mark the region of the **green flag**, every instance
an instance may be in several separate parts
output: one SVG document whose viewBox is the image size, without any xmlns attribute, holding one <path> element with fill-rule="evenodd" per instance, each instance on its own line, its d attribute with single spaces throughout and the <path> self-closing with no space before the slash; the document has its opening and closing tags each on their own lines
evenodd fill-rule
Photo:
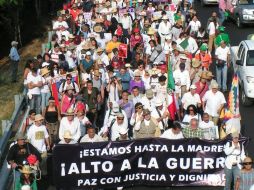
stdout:
<svg viewBox="0 0 254 190">
<path fill-rule="evenodd" d="M 167 88 L 173 90 L 175 89 L 175 82 L 174 81 L 172 67 L 170 57 L 168 59 L 168 75 Z"/>
<path fill-rule="evenodd" d="M 188 39 L 187 38 L 185 39 L 179 44 L 184 50 L 188 47 L 189 43 L 188 44 Z"/>
</svg>

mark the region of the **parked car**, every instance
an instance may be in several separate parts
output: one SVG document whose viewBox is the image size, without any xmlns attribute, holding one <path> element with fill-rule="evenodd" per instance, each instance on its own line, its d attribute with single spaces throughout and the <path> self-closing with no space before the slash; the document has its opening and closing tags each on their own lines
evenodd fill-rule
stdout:
<svg viewBox="0 0 254 190">
<path fill-rule="evenodd" d="M 231 61 L 233 65 L 235 73 L 236 72 L 238 72 L 239 76 L 240 94 L 240 99 L 242 103 L 245 106 L 251 106 L 254 100 L 254 40 L 245 40 L 241 42 L 240 42 L 239 46 L 235 46 L 231 47 Z"/>
<path fill-rule="evenodd" d="M 253 0 L 226 0 L 226 9 L 229 10 L 229 18 L 233 19 L 236 23 L 237 27 L 241 28 L 244 24 L 253 24 L 254 22 L 254 4 Z"/>
</svg>

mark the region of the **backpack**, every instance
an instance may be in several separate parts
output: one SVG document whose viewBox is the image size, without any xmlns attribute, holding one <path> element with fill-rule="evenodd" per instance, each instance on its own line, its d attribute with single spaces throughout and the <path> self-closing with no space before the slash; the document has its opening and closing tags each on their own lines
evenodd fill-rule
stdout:
<svg viewBox="0 0 254 190">
<path fill-rule="evenodd" d="M 73 81 L 71 82 L 74 88 L 74 93 L 76 93 L 76 91 L 75 82 Z M 65 83 L 66 85 L 66 80 L 65 81 L 64 79 L 62 88 L 64 91 Z"/>
</svg>

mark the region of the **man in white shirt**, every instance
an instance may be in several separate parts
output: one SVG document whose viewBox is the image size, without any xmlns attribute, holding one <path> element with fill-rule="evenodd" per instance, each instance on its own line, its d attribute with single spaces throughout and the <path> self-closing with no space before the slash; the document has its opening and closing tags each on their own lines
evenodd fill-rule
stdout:
<svg viewBox="0 0 254 190">
<path fill-rule="evenodd" d="M 184 137 L 181 131 L 181 124 L 178 122 L 174 122 L 173 125 L 173 127 L 169 129 L 168 129 L 159 137 L 173 140 L 178 139 L 183 139 Z"/>
<path fill-rule="evenodd" d="M 230 50 L 229 48 L 224 41 L 221 41 L 221 45 L 215 50 L 215 59 L 217 60 L 216 69 L 216 76 L 219 87 L 220 88 L 224 91 L 227 91 L 227 73 L 230 61 Z"/>
<path fill-rule="evenodd" d="M 64 21 L 62 16 L 59 16 L 57 21 L 54 22 L 53 26 L 53 30 L 58 31 L 62 29 L 60 28 L 64 28 L 63 27 L 67 29 L 69 28 L 69 27 L 66 21 Z"/>
<path fill-rule="evenodd" d="M 109 59 L 107 55 L 105 54 L 103 49 L 99 47 L 96 52 L 96 53 L 93 54 L 93 60 L 95 60 L 98 62 L 96 63 L 101 62 L 102 62 L 104 66 L 108 66 L 109 64 Z M 101 61 L 98 61 L 99 60 Z"/>
<path fill-rule="evenodd" d="M 186 49 L 186 51 L 191 52 L 189 53 L 193 54 L 198 50 L 198 46 L 196 41 L 193 37 L 189 36 L 188 37 L 188 45 Z"/>
<path fill-rule="evenodd" d="M 177 95 L 181 97 L 182 96 L 189 90 L 190 84 L 191 83 L 190 78 L 189 72 L 185 69 L 185 63 L 180 63 L 179 67 L 181 68 L 176 70 L 173 73 L 173 77 L 175 81 L 176 86 L 175 87 L 175 91 Z"/>
<path fill-rule="evenodd" d="M 114 141 L 120 136 L 119 133 L 121 129 L 121 128 L 126 129 L 128 129 L 128 124 L 124 123 L 124 115 L 122 113 L 118 113 L 116 117 L 116 119 L 112 120 L 112 123 L 111 121 L 110 125 L 103 126 L 103 128 L 101 130 L 103 131 L 102 136 L 102 137 L 106 138 L 107 136 L 109 139 L 110 140 Z"/>
<path fill-rule="evenodd" d="M 127 10 L 122 14 L 124 15 L 120 17 L 120 23 L 122 23 L 123 29 L 123 35 L 126 36 L 127 36 L 131 33 L 132 29 L 132 20 L 130 15 L 129 17 Z"/>
<path fill-rule="evenodd" d="M 42 174 L 43 175 L 47 175 L 47 150 L 50 150 L 49 135 L 48 133 L 45 125 L 42 125 L 42 123 L 44 119 L 41 114 L 37 114 L 35 117 L 34 123 L 29 129 L 27 133 L 27 138 L 31 143 L 41 154 L 42 162 L 41 160 L 40 166 Z"/>
<path fill-rule="evenodd" d="M 27 94 L 29 99 L 30 105 L 30 109 L 35 109 L 37 114 L 41 113 L 41 88 L 43 85 L 43 83 L 41 75 L 38 74 L 38 72 L 37 68 L 33 68 L 31 72 L 28 73 L 27 78 L 28 92 Z"/>
<path fill-rule="evenodd" d="M 59 130 L 59 138 L 60 140 L 64 140 L 64 135 L 65 131 L 69 130 L 74 141 L 78 141 L 81 135 L 80 126 L 80 122 L 78 118 L 76 116 L 74 119 L 74 110 L 71 108 L 69 108 L 66 113 L 66 116 L 61 119 Z"/>
<path fill-rule="evenodd" d="M 74 95 L 77 95 L 79 92 L 79 88 L 76 82 L 72 81 L 72 76 L 71 74 L 67 74 L 66 77 L 66 81 L 63 81 L 60 86 L 59 89 L 59 93 L 63 93 L 62 94 L 67 90 L 67 87 L 71 87 L 74 88 Z"/>
<path fill-rule="evenodd" d="M 225 183 L 225 188 L 223 189 L 228 190 L 235 189 L 235 186 L 237 178 L 239 175 L 240 170 L 242 167 L 241 163 L 242 163 L 246 156 L 245 153 L 243 143 L 242 145 L 240 141 L 239 143 L 239 133 L 235 132 L 233 133 L 232 134 L 232 141 L 228 142 L 227 143 L 225 146 L 224 151 L 227 157 L 226 156 L 225 163 L 225 167 L 224 169 L 226 182 Z M 233 183 L 233 187 L 231 187 L 232 181 Z"/>
<path fill-rule="evenodd" d="M 190 91 L 184 94 L 182 98 L 182 105 L 184 110 L 187 110 L 187 107 L 190 105 L 195 105 L 197 107 L 201 107 L 201 102 L 199 94 L 196 93 L 196 88 L 198 88 L 194 85 L 191 85 L 190 87 Z"/>
<path fill-rule="evenodd" d="M 149 111 L 153 111 L 151 110 L 155 109 L 155 101 L 154 94 L 152 89 L 148 89 L 147 91 L 146 89 L 145 97 L 144 95 L 141 99 L 141 101 L 144 107 L 144 109 L 148 109 Z"/>
<path fill-rule="evenodd" d="M 202 103 L 204 112 L 208 113 L 211 121 L 213 121 L 215 125 L 217 125 L 220 114 L 223 107 L 226 102 L 225 98 L 222 92 L 218 91 L 218 85 L 216 81 L 211 84 L 211 90 L 207 91 L 202 99 Z"/>
<path fill-rule="evenodd" d="M 157 98 L 155 102 L 155 106 L 156 108 L 152 110 L 151 115 L 151 116 L 157 120 L 158 124 L 158 125 L 160 128 L 161 132 L 164 132 L 168 126 L 168 118 L 169 114 L 165 106 L 163 106 L 163 102 L 162 100 Z"/>
<path fill-rule="evenodd" d="M 203 129 L 204 131 L 204 139 L 211 140 L 216 139 L 220 138 L 219 137 L 218 127 L 214 125 L 214 122 L 209 120 L 209 114 L 205 113 L 204 113 L 202 117 L 202 121 L 200 122 L 199 123 L 199 128 Z"/>
<path fill-rule="evenodd" d="M 164 15 L 162 18 L 162 22 L 160 23 L 158 28 L 158 32 L 160 36 L 161 42 L 162 47 L 165 42 L 165 39 L 166 37 L 171 35 L 171 27 L 172 27 L 171 23 L 170 23 L 168 18 L 167 15 Z"/>
<path fill-rule="evenodd" d="M 91 127 L 88 127 L 87 130 L 87 134 L 81 138 L 80 143 L 90 142 L 94 143 L 92 142 L 100 142 L 105 140 L 100 136 L 95 133 L 95 128 Z"/>
</svg>

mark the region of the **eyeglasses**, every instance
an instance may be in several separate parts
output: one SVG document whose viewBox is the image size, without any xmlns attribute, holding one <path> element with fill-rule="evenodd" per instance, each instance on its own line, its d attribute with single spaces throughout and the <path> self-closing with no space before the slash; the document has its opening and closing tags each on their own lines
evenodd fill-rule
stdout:
<svg viewBox="0 0 254 190">
<path fill-rule="evenodd" d="M 254 163 L 252 162 L 247 162 L 243 163 L 243 165 L 252 165 Z"/>
<path fill-rule="evenodd" d="M 119 120 L 124 120 L 124 118 L 116 118 Z"/>
</svg>

